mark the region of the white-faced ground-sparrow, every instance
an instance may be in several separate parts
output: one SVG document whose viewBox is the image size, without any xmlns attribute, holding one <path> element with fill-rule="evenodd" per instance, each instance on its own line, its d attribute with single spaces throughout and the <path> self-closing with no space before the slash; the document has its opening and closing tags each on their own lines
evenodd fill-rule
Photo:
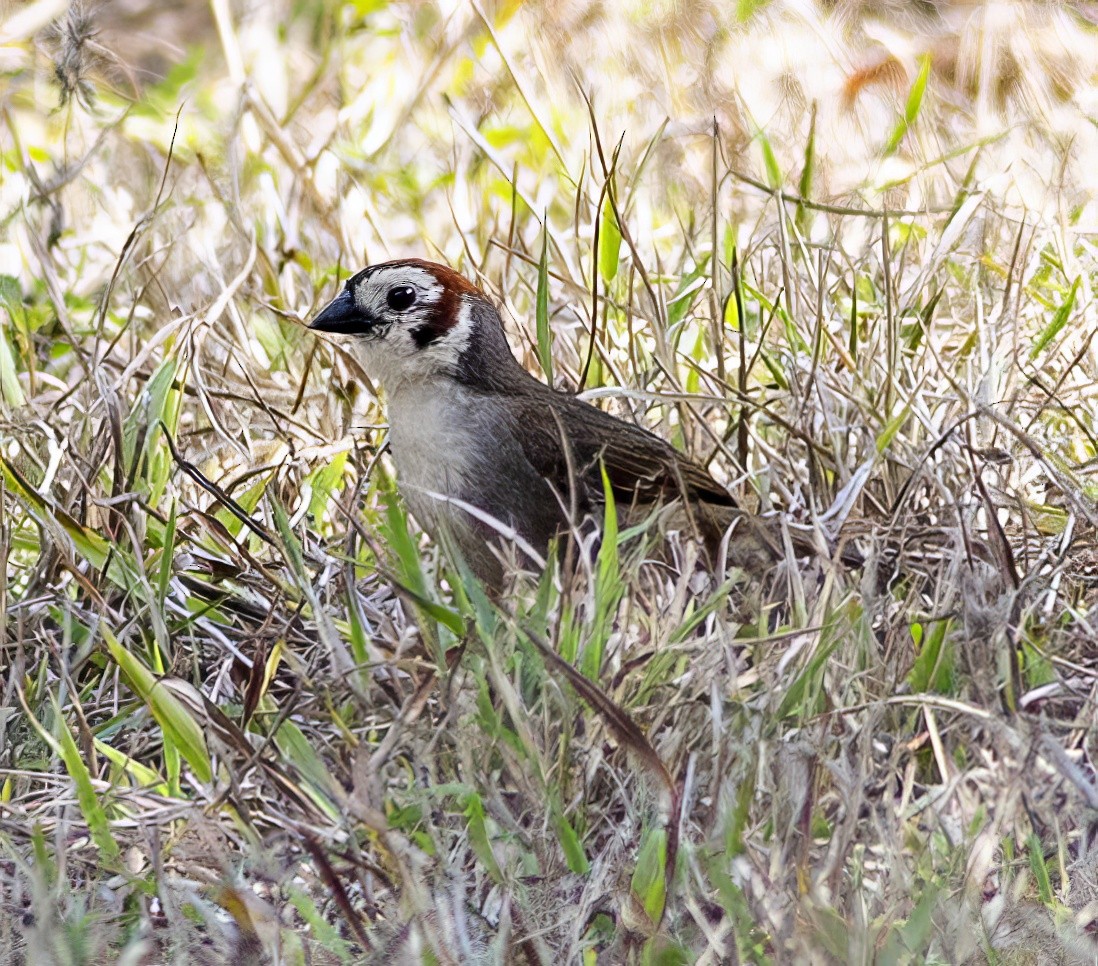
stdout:
<svg viewBox="0 0 1098 966">
<path fill-rule="evenodd" d="M 777 523 L 746 513 L 708 471 L 647 430 L 614 417 L 569 394 L 553 390 L 526 371 L 510 352 L 499 311 L 477 287 L 448 267 L 414 258 L 374 265 L 349 278 L 343 291 L 309 324 L 311 329 L 351 337 L 350 347 L 367 372 L 387 392 L 390 442 L 401 493 L 417 520 L 435 538 L 456 548 L 479 577 L 498 586 L 504 572 L 500 548 L 508 543 L 544 554 L 551 539 L 566 529 L 601 520 L 604 508 L 603 468 L 624 523 L 629 524 L 672 502 L 687 511 L 678 516 L 715 552 L 728 528 L 727 561 L 756 572 L 780 556 L 781 535 Z M 806 534 L 793 541 L 798 550 L 814 549 Z"/>
</svg>

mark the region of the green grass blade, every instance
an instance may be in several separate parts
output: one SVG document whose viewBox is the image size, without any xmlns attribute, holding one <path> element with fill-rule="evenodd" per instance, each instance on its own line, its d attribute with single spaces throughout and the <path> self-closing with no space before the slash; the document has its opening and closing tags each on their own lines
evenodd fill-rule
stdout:
<svg viewBox="0 0 1098 966">
<path fill-rule="evenodd" d="M 553 384 L 552 335 L 549 323 L 548 300 L 548 225 L 543 230 L 542 248 L 539 263 L 536 296 L 536 332 L 539 361 L 548 383 Z"/>
<path fill-rule="evenodd" d="M 117 867 L 120 860 L 121 850 L 111 831 L 109 822 L 93 785 L 91 776 L 82 754 L 65 721 L 62 710 L 55 696 L 51 694 L 51 701 L 55 718 L 58 723 L 58 736 L 51 735 L 31 714 L 28 719 L 39 734 L 61 759 L 74 783 L 78 805 L 88 827 L 90 837 L 100 852 L 102 862 L 109 867 Z"/>
<path fill-rule="evenodd" d="M 889 156 L 896 152 L 908 131 L 917 119 L 921 108 L 931 67 L 931 59 L 929 55 L 923 55 L 920 59 L 920 67 L 919 72 L 910 90 L 905 106 L 904 116 L 897 124 L 893 130 L 884 148 L 884 155 Z"/>
<path fill-rule="evenodd" d="M 54 505 L 38 494 L 28 481 L 4 457 L 0 455 L 0 469 L 7 489 L 16 495 L 38 521 L 49 528 L 57 527 L 68 536 L 76 550 L 96 568 L 101 569 L 106 565 L 110 551 L 110 546 L 105 539 L 82 525 L 62 509 Z"/>
<path fill-rule="evenodd" d="M 762 128 L 758 128 L 755 136 L 761 149 L 767 182 L 770 188 L 774 190 L 780 189 L 784 179 L 772 145 L 769 139 Z"/>
<path fill-rule="evenodd" d="M 613 619 L 621 600 L 625 587 L 621 573 L 618 543 L 618 522 L 615 501 L 611 484 L 605 466 L 601 466 L 605 502 L 602 538 L 596 566 L 595 616 L 592 622 L 591 637 L 584 651 L 581 669 L 583 674 L 593 681 L 598 681 L 601 671 L 603 658 Z"/>
<path fill-rule="evenodd" d="M 1033 360 L 1053 342 L 1066 325 L 1072 312 L 1080 283 L 1082 277 L 1076 277 L 1064 301 L 1055 312 L 1051 321 L 1040 333 L 1029 353 L 1029 359 Z"/>
<path fill-rule="evenodd" d="M 554 800 L 551 814 L 554 827 L 568 867 L 573 873 L 584 875 L 590 870 L 590 863 L 587 857 L 581 840 L 573 825 L 560 807 L 559 801 Z"/>
<path fill-rule="evenodd" d="M 168 795 L 168 788 L 162 777 L 155 771 L 140 762 L 101 740 L 96 738 L 94 742 L 96 750 L 132 778 L 137 787 L 147 789 L 158 794 Z"/>
<path fill-rule="evenodd" d="M 666 898 L 667 830 L 662 827 L 651 827 L 644 831 L 635 867 L 630 884 L 632 894 L 646 913 L 654 930 L 662 920 Z"/>
<path fill-rule="evenodd" d="M 478 857 L 493 880 L 500 882 L 503 878 L 503 874 L 494 855 L 489 838 L 486 814 L 481 796 L 474 792 L 469 792 L 464 798 L 464 809 L 470 841 Z"/>
<path fill-rule="evenodd" d="M 608 193 L 603 205 L 600 217 L 598 255 L 599 272 L 605 284 L 609 285 L 617 275 L 619 268 L 622 237 L 613 206 Z"/>
<path fill-rule="evenodd" d="M 125 649 L 109 629 L 103 627 L 102 632 L 110 654 L 140 698 L 145 702 L 164 733 L 165 742 L 171 742 L 194 771 L 200 782 L 208 783 L 213 777 L 212 765 L 203 729 L 184 705 L 138 658 Z"/>
</svg>

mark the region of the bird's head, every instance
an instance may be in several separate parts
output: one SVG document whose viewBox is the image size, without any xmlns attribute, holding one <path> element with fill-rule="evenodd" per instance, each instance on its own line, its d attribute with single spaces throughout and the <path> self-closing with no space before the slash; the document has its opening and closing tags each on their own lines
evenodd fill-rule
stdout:
<svg viewBox="0 0 1098 966">
<path fill-rule="evenodd" d="M 404 259 L 370 266 L 347 280 L 344 290 L 313 319 L 309 326 L 312 330 L 353 337 L 352 348 L 361 359 L 368 373 L 392 393 L 404 381 L 449 377 L 475 382 L 485 367 L 493 370 L 493 361 L 506 366 L 499 353 L 501 347 L 511 365 L 515 362 L 507 349 L 498 312 L 482 292 L 461 275 L 446 266 L 417 259 Z"/>
</svg>

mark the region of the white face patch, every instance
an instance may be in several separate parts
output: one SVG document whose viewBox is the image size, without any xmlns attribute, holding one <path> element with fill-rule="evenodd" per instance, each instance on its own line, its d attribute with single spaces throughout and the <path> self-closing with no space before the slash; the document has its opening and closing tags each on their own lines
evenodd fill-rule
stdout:
<svg viewBox="0 0 1098 966">
<path fill-rule="evenodd" d="M 374 325 L 370 332 L 353 340 L 351 345 L 368 373 L 392 396 L 406 384 L 453 374 L 472 334 L 471 311 L 463 295 L 449 296 L 442 283 L 430 270 L 412 265 L 380 266 L 351 287 L 357 309 Z M 415 298 L 411 305 L 400 307 L 402 300 L 391 293 L 402 288 L 414 290 Z M 439 318 L 439 311 L 456 311 L 456 319 L 449 324 Z"/>
<path fill-rule="evenodd" d="M 432 367 L 437 370 L 443 369 L 448 372 L 453 372 L 461 356 L 469 345 L 473 334 L 473 324 L 470 306 L 464 298 L 460 298 L 455 322 L 445 335 L 420 351 L 420 356 L 433 361 Z"/>
<path fill-rule="evenodd" d="M 357 307 L 365 316 L 379 321 L 391 319 L 395 323 L 405 320 L 412 324 L 425 322 L 431 317 L 431 310 L 442 298 L 443 286 L 430 270 L 412 265 L 379 266 L 354 286 L 352 292 Z M 399 312 L 390 307 L 388 300 L 389 292 L 401 287 L 409 287 L 416 292 L 416 301 L 411 307 Z"/>
</svg>

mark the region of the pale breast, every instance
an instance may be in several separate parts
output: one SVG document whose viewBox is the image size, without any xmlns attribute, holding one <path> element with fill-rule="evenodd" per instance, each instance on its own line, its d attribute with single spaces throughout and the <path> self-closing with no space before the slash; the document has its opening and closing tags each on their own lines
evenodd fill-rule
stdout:
<svg viewBox="0 0 1098 966">
<path fill-rule="evenodd" d="M 493 549 L 499 545 L 499 535 L 514 530 L 542 556 L 563 518 L 559 497 L 529 462 L 517 433 L 522 433 L 504 399 L 467 388 L 453 379 L 406 381 L 389 399 L 390 440 L 401 492 L 415 519 L 440 542 L 451 542 L 476 574 L 489 583 L 498 584 L 503 572 Z M 431 493 L 454 498 L 477 510 L 472 513 Z"/>
<path fill-rule="evenodd" d="M 430 496 L 434 493 L 460 498 L 469 491 L 470 456 L 476 445 L 470 436 L 476 420 L 475 408 L 464 389 L 448 380 L 445 384 L 417 383 L 399 391 L 389 399 L 390 444 L 397 471 L 399 488 L 415 517 L 427 531 L 435 531 L 438 520 L 454 518 L 455 508 Z"/>
</svg>

